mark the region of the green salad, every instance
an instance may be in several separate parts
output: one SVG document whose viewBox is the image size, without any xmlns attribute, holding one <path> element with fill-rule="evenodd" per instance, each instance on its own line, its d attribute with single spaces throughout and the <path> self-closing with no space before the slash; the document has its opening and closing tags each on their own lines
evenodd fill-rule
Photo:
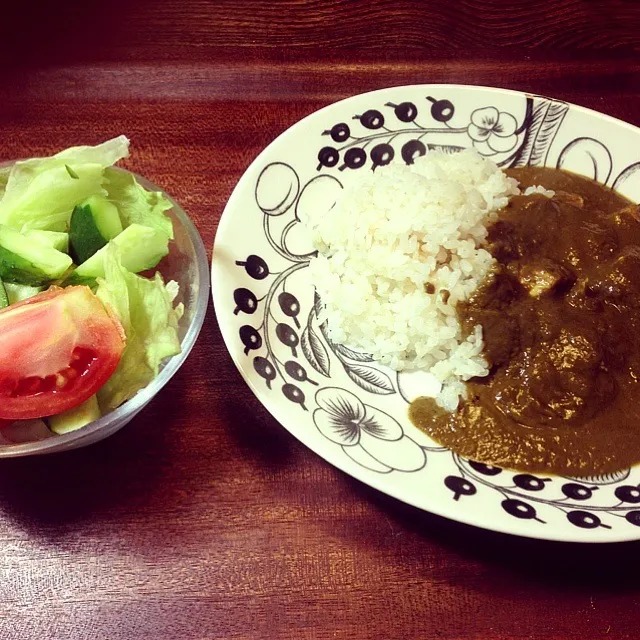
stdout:
<svg viewBox="0 0 640 640">
<path fill-rule="evenodd" d="M 0 171 L 0 434 L 27 432 L 35 427 L 63 434 L 82 427 L 131 398 L 157 376 L 163 360 L 181 351 L 177 328 L 184 306 L 174 303 L 179 292 L 177 282 L 165 282 L 159 272 L 148 275 L 168 253 L 173 236 L 172 220 L 166 213 L 173 206 L 161 192 L 147 191 L 132 174 L 113 168 L 118 161 L 129 156 L 129 140 L 123 135 L 96 146 L 72 147 L 53 156 L 20 161 Z"/>
</svg>

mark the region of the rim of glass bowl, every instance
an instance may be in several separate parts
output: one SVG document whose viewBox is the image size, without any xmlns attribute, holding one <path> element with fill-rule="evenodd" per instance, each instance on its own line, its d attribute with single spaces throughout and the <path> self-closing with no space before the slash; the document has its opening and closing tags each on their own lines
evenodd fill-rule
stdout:
<svg viewBox="0 0 640 640">
<path fill-rule="evenodd" d="M 17 457 L 62 451 L 72 448 L 72 444 L 81 445 L 83 440 L 88 439 L 87 444 L 94 442 L 92 438 L 96 433 L 128 417 L 133 418 L 169 381 L 182 365 L 190 353 L 201 330 L 209 304 L 210 277 L 208 255 L 201 237 L 194 224 L 179 204 L 160 187 L 135 172 L 116 167 L 116 170 L 132 174 L 146 188 L 162 192 L 172 204 L 172 212 L 186 231 L 195 252 L 198 286 L 193 317 L 181 342 L 181 353 L 171 358 L 165 363 L 158 376 L 148 385 L 119 407 L 79 430 L 62 435 L 58 435 L 38 441 L 0 446 L 0 458 Z M 11 165 L 17 161 L 13 160 L 0 163 L 0 167 Z"/>
</svg>

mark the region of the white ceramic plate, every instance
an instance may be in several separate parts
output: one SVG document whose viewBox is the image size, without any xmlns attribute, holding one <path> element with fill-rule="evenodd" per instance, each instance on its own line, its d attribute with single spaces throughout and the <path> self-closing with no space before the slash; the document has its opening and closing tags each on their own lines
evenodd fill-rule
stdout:
<svg viewBox="0 0 640 640">
<path fill-rule="evenodd" d="M 282 425 L 325 460 L 365 483 L 418 508 L 475 526 L 524 536 L 564 541 L 609 542 L 640 538 L 640 468 L 608 476 L 577 480 L 547 475 L 518 474 L 465 460 L 431 441 L 407 420 L 407 402 L 420 393 L 420 374 L 397 374 L 353 351 L 329 342 L 314 312 L 314 292 L 306 270 L 312 249 L 297 217 L 304 208 L 331 208 L 342 188 L 361 173 L 400 158 L 407 162 L 433 148 L 453 153 L 472 145 L 503 167 L 542 165 L 567 168 L 612 186 L 636 202 L 640 200 L 640 130 L 615 119 L 567 103 L 538 96 L 491 88 L 449 85 L 420 85 L 385 89 L 357 96 L 328 106 L 298 122 L 267 147 L 251 165 L 235 188 L 220 222 L 213 253 L 212 292 L 219 325 L 232 358 L 256 396 Z"/>
</svg>

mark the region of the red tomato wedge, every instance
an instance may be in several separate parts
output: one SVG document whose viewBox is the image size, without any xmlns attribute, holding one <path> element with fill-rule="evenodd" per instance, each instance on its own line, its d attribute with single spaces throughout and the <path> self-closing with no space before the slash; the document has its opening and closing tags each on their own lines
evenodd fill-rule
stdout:
<svg viewBox="0 0 640 640">
<path fill-rule="evenodd" d="M 81 404 L 100 389 L 116 369 L 125 346 L 125 335 L 120 323 L 86 285 L 51 290 L 0 310 L 0 421 L 36 418 L 57 414 Z"/>
</svg>

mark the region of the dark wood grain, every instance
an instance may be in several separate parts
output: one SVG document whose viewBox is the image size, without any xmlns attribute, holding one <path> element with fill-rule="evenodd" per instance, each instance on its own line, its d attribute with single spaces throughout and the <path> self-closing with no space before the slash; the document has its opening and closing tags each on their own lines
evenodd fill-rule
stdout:
<svg viewBox="0 0 640 640">
<path fill-rule="evenodd" d="M 401 55 L 424 51 L 457 54 L 470 51 L 485 52 L 522 47 L 546 51 L 601 51 L 630 52 L 639 50 L 640 9 L 634 0 L 607 0 L 601 3 L 590 0 L 459 0 L 447 2 L 432 0 L 247 0 L 191 0 L 187 2 L 146 0 L 112 0 L 108 3 L 90 3 L 80 0 L 69 0 L 53 3 L 46 0 L 34 0 L 28 3 L 13 4 L 9 16 L 0 26 L 0 46 L 7 54 L 3 61 L 12 65 L 36 61 L 50 63 L 81 57 L 86 60 L 168 60 L 173 59 L 206 60 L 219 57 L 221 48 L 240 47 L 249 58 L 256 49 L 289 50 L 304 56 L 315 51 L 370 52 L 385 56 L 398 50 Z"/>
<path fill-rule="evenodd" d="M 544 543 L 480 531 L 414 510 L 372 490 L 325 464 L 286 433 L 255 400 L 230 361 L 211 310 L 192 356 L 163 392 L 136 420 L 110 439 L 87 449 L 45 458 L 1 461 L 0 475 L 0 640 L 75 639 L 79 640 L 324 638 L 581 640 L 637 638 L 640 615 L 640 548 L 636 543 L 599 547 Z M 382 1 L 116 1 L 15 4 L 0 23 L 0 135 L 3 158 L 45 154 L 74 143 L 93 143 L 124 132 L 134 141 L 129 166 L 163 186 L 183 204 L 211 248 L 222 209 L 239 177 L 259 151 L 283 130 L 317 108 L 348 95 L 385 86 L 422 82 L 476 83 L 526 90 L 569 100 L 640 125 L 640 4 L 634 1 L 543 0 Z"/>
</svg>

